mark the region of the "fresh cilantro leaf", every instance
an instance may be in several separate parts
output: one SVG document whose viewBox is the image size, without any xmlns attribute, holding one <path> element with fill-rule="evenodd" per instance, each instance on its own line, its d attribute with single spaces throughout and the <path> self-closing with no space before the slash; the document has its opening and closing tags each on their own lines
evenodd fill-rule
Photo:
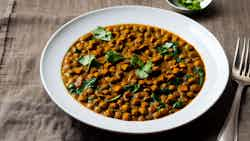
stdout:
<svg viewBox="0 0 250 141">
<path fill-rule="evenodd" d="M 140 60 L 140 59 L 137 55 L 133 55 L 131 59 L 130 60 L 131 65 L 134 67 L 138 66 L 141 67 L 144 65 L 142 60 Z"/>
<path fill-rule="evenodd" d="M 163 103 L 159 97 L 159 96 L 154 93 L 152 93 L 151 96 L 151 98 L 154 100 L 152 101 L 159 102 L 160 106 L 159 104 L 159 107 L 157 107 L 158 110 L 162 108 L 165 108 L 166 107 L 165 103 Z"/>
<path fill-rule="evenodd" d="M 152 71 L 152 65 L 153 65 L 151 61 L 147 61 L 147 63 L 139 69 L 136 69 L 136 74 L 139 78 L 143 79 L 147 78 Z"/>
<path fill-rule="evenodd" d="M 178 43 L 176 42 L 166 42 L 165 44 L 156 48 L 158 52 L 162 55 L 167 55 L 176 57 L 180 52 L 180 50 L 178 48 Z M 171 48 L 174 50 L 172 51 L 168 50 Z"/>
<path fill-rule="evenodd" d="M 136 72 L 135 72 L 138 77 L 142 79 L 146 78 L 150 75 L 144 71 L 140 69 L 137 69 Z"/>
<path fill-rule="evenodd" d="M 142 68 L 142 70 L 148 73 L 151 73 L 152 71 L 152 65 L 153 65 L 151 61 L 147 61 L 147 62 Z"/>
<path fill-rule="evenodd" d="M 170 90 L 167 88 L 163 88 L 159 90 L 158 93 L 162 94 L 166 94 L 166 95 L 170 94 L 171 90 Z"/>
<path fill-rule="evenodd" d="M 168 54 L 168 49 L 172 47 L 174 45 L 173 42 L 166 42 L 164 45 L 157 47 L 157 51 L 162 55 L 164 55 Z"/>
<path fill-rule="evenodd" d="M 118 95 L 108 100 L 105 101 L 107 102 L 112 102 L 117 100 L 123 95 L 121 94 Z"/>
<path fill-rule="evenodd" d="M 184 77 L 185 80 L 187 80 L 193 76 L 189 74 L 186 74 Z"/>
<path fill-rule="evenodd" d="M 195 67 L 194 69 L 194 73 L 198 74 L 199 78 L 199 85 L 202 85 L 204 81 L 204 79 L 205 73 L 203 69 L 199 67 Z"/>
<path fill-rule="evenodd" d="M 93 29 L 92 33 L 96 39 L 98 39 L 106 41 L 110 41 L 112 38 L 112 33 L 109 31 L 105 30 L 105 28 L 98 26 L 100 27 L 97 27 L 94 31 Z"/>
<path fill-rule="evenodd" d="M 84 90 L 88 88 L 95 88 L 97 82 L 97 78 L 91 78 L 93 79 L 85 80 L 80 88 L 76 89 L 76 94 L 81 94 L 83 91 Z"/>
<path fill-rule="evenodd" d="M 81 50 L 80 50 L 76 48 L 74 51 L 74 53 L 81 53 Z"/>
<path fill-rule="evenodd" d="M 177 101 L 173 104 L 173 108 L 182 108 L 184 105 L 185 104 L 181 101 Z"/>
<path fill-rule="evenodd" d="M 122 88 L 126 91 L 128 90 L 132 92 L 133 93 L 135 93 L 139 91 L 141 87 L 140 84 L 137 84 L 133 85 L 127 85 Z"/>
<path fill-rule="evenodd" d="M 178 77 L 174 78 L 171 82 L 171 84 L 176 85 L 176 86 L 181 84 L 181 79 Z"/>
<path fill-rule="evenodd" d="M 76 88 L 74 84 L 75 83 L 70 83 L 68 87 L 69 92 L 71 93 L 75 93 L 76 92 Z"/>
<path fill-rule="evenodd" d="M 87 55 L 83 57 L 80 57 L 78 60 L 79 63 L 85 66 L 88 65 L 92 65 L 90 64 L 94 61 L 95 57 L 94 55 Z"/>
<path fill-rule="evenodd" d="M 120 54 L 116 52 L 111 50 L 112 51 L 108 51 L 105 55 L 106 58 L 108 62 L 115 63 L 116 63 L 124 59 Z"/>
<path fill-rule="evenodd" d="M 176 58 L 176 62 L 179 63 L 185 61 L 181 58 Z"/>
</svg>

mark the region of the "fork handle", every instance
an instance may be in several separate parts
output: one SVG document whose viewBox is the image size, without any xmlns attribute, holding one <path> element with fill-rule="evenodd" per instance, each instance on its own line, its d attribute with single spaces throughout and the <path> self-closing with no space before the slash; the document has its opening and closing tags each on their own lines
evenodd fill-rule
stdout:
<svg viewBox="0 0 250 141">
<path fill-rule="evenodd" d="M 238 141 L 238 122 L 239 112 L 241 100 L 242 93 L 244 86 L 244 85 L 239 83 L 232 105 L 232 106 L 224 124 L 221 130 L 217 139 L 217 141 Z"/>
</svg>

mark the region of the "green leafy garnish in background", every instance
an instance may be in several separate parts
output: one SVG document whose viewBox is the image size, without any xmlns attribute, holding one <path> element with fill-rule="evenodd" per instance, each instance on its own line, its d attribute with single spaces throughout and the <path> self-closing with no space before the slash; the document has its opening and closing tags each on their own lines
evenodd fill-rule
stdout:
<svg viewBox="0 0 250 141">
<path fill-rule="evenodd" d="M 139 91 L 141 87 L 139 84 L 136 84 L 132 85 L 127 85 L 122 88 L 126 91 L 128 90 L 132 92 L 133 93 L 135 93 Z"/>
<path fill-rule="evenodd" d="M 147 61 L 147 63 L 140 68 L 135 70 L 137 71 L 135 72 L 138 77 L 142 79 L 143 79 L 147 78 L 152 71 L 152 65 L 153 65 L 151 61 Z"/>
<path fill-rule="evenodd" d="M 94 38 L 106 41 L 110 41 L 112 38 L 112 33 L 109 31 L 105 30 L 105 28 L 103 27 L 98 26 L 95 30 L 92 31 L 92 33 L 94 36 Z"/>
<path fill-rule="evenodd" d="M 131 59 L 130 60 L 131 65 L 134 67 L 138 66 L 141 67 L 144 65 L 142 60 L 140 60 L 140 59 L 137 55 L 133 55 Z"/>
<path fill-rule="evenodd" d="M 194 73 L 198 74 L 199 78 L 199 85 L 202 85 L 204 81 L 204 78 L 205 74 L 203 69 L 199 67 L 195 67 L 194 69 Z"/>
<path fill-rule="evenodd" d="M 178 4 L 179 4 L 184 7 L 191 10 L 201 10 L 201 4 L 202 0 L 178 0 Z"/>
</svg>

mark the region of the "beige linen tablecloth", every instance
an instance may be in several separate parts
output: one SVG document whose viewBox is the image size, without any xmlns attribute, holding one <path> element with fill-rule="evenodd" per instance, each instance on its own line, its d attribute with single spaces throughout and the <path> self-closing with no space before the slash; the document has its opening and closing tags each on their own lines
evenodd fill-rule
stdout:
<svg viewBox="0 0 250 141">
<path fill-rule="evenodd" d="M 109 6 L 127 4 L 133 4 L 144 5 L 169 9 L 169 8 L 164 0 L 65 0 L 0 0 L 0 141 L 61 141 L 106 140 L 122 139 L 131 140 L 141 140 L 145 138 L 150 138 L 155 139 L 156 136 L 165 140 L 176 140 L 209 141 L 215 140 L 224 120 L 231 103 L 235 88 L 235 85 L 230 82 L 226 90 L 220 100 L 205 114 L 196 120 L 187 125 L 171 131 L 156 134 L 144 135 L 126 135 L 105 131 L 88 126 L 72 118 L 56 106 L 48 96 L 42 86 L 39 75 L 39 61 L 41 52 L 52 33 L 64 23 L 70 19 L 80 14 L 91 10 Z M 208 10 L 203 13 L 191 17 L 205 26 L 219 39 L 225 50 L 230 62 L 232 61 L 235 41 L 238 35 L 245 35 L 250 37 L 249 28 L 250 19 L 249 15 L 250 1 L 246 0 L 241 0 L 235 4 L 233 0 L 216 0 Z M 240 122 L 240 141 L 249 141 L 250 135 L 250 96 L 246 95 L 243 101 Z M 250 94 L 249 91 L 244 93 Z"/>
</svg>

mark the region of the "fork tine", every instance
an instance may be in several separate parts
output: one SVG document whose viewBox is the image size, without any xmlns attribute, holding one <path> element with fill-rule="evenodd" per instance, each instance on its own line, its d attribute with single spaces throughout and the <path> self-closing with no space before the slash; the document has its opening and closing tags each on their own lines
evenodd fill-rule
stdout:
<svg viewBox="0 0 250 141">
<path fill-rule="evenodd" d="M 237 68 L 235 67 L 236 63 L 237 57 L 239 50 L 239 48 L 240 38 L 238 37 L 236 45 L 236 48 L 233 62 L 233 68 Z"/>
<path fill-rule="evenodd" d="M 246 73 L 248 66 L 249 50 L 249 41 L 247 38 L 246 45 L 246 50 L 245 59 L 244 68 L 242 74 L 244 75 L 248 75 Z"/>
<path fill-rule="evenodd" d="M 242 72 L 243 72 L 242 69 L 243 68 L 244 56 L 246 48 L 246 40 L 244 37 L 243 42 L 243 49 L 241 55 L 240 62 L 239 71 Z"/>
<path fill-rule="evenodd" d="M 247 76 L 249 76 L 250 78 L 250 53 L 248 51 L 248 71 Z M 249 46 L 250 42 L 250 39 L 248 39 L 248 44 L 247 42 L 248 46 L 247 45 L 248 48 L 249 50 L 250 44 Z"/>
</svg>

